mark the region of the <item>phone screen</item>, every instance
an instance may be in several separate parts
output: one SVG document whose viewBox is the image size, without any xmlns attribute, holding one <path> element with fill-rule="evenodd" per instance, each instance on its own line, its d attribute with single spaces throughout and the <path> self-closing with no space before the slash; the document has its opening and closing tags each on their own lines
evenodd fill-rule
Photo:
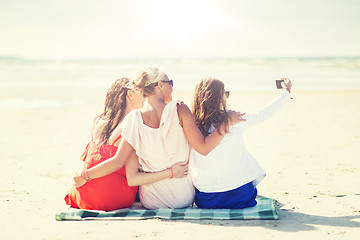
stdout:
<svg viewBox="0 0 360 240">
<path fill-rule="evenodd" d="M 281 82 L 284 82 L 284 80 L 275 80 L 277 89 L 282 89 Z"/>
</svg>

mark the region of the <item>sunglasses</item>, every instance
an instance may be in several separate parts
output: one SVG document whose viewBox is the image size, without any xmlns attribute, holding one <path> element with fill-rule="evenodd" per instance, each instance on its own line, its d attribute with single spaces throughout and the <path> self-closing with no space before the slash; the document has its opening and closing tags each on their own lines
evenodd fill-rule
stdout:
<svg viewBox="0 0 360 240">
<path fill-rule="evenodd" d="M 129 83 L 127 83 L 124 87 L 129 90 L 135 91 L 134 87 Z"/>
<path fill-rule="evenodd" d="M 225 91 L 225 95 L 227 99 L 228 97 L 229 99 L 230 91 Z"/>
<path fill-rule="evenodd" d="M 173 88 L 173 80 L 170 80 L 166 81 L 162 81 L 160 82 L 169 83 Z M 158 84 L 158 82 L 156 82 L 155 85 L 156 87 Z"/>
</svg>

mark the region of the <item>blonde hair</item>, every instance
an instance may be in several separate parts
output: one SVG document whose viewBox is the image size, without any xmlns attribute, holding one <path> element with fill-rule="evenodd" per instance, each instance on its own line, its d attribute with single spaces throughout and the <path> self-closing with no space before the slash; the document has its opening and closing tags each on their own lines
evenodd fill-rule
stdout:
<svg viewBox="0 0 360 240">
<path fill-rule="evenodd" d="M 156 83 L 160 81 L 165 80 L 166 76 L 166 74 L 160 69 L 156 67 L 148 67 L 148 68 L 142 71 L 137 72 L 130 84 L 134 89 L 138 90 L 142 93 L 144 97 L 154 94 L 155 90 Z"/>
</svg>

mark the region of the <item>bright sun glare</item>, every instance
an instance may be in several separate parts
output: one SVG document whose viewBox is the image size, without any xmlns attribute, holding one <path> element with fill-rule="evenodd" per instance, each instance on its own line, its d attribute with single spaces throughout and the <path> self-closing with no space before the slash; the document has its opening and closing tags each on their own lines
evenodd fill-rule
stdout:
<svg viewBox="0 0 360 240">
<path fill-rule="evenodd" d="M 203 25 L 214 20 L 218 17 L 216 13 L 212 10 L 206 2 L 201 0 L 199 1 L 185 0 L 179 1 L 155 0 L 150 3 L 149 9 L 151 13 L 150 20 L 148 23 L 150 25 L 155 26 L 165 32 L 171 33 L 178 37 L 182 40 L 187 40 L 189 35 L 192 32 Z"/>
<path fill-rule="evenodd" d="M 176 1 L 160 0 L 155 0 L 153 1 L 149 1 L 146 10 L 147 20 L 143 30 L 147 33 L 148 40 L 152 38 L 156 41 L 157 37 L 164 37 L 162 38 L 172 37 L 171 41 L 177 45 L 179 54 L 185 57 L 197 51 L 198 51 L 197 46 L 202 39 L 212 40 L 206 36 L 212 35 L 212 30 L 213 26 L 226 26 L 228 19 L 224 16 L 209 2 L 202 0 L 195 1 L 189 0 Z M 153 34 L 157 35 L 155 38 Z M 168 49 L 171 51 L 174 49 Z"/>
</svg>

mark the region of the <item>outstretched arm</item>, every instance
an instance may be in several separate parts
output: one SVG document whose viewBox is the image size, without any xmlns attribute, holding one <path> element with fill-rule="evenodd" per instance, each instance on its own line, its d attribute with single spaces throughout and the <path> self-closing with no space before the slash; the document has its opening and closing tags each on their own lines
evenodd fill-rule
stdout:
<svg viewBox="0 0 360 240">
<path fill-rule="evenodd" d="M 221 134 L 216 130 L 215 130 L 205 138 L 196 124 L 193 116 L 189 108 L 184 104 L 178 104 L 178 110 L 179 120 L 182 125 L 184 133 L 188 141 L 193 148 L 199 153 L 205 156 L 209 153 L 218 145 L 225 135 L 227 129 L 225 125 L 221 125 L 219 130 Z M 231 125 L 238 123 L 245 120 L 240 117 L 244 115 L 241 114 L 233 111 L 229 113 L 231 121 L 230 122 Z"/>
<path fill-rule="evenodd" d="M 120 144 L 114 156 L 95 166 L 89 169 L 82 172 L 82 174 L 78 174 L 73 178 L 75 183 L 75 187 L 80 187 L 86 183 L 85 177 L 89 179 L 88 180 L 105 176 L 113 172 L 114 172 L 124 166 L 124 165 L 129 158 L 133 152 L 135 152 L 133 148 L 126 140 L 122 139 Z"/>
<path fill-rule="evenodd" d="M 290 80 L 286 78 L 282 78 L 283 82 L 282 81 L 283 92 L 275 99 L 272 102 L 262 109 L 255 111 L 251 112 L 247 112 L 246 115 L 247 122 L 241 125 L 242 127 L 246 127 L 261 123 L 273 116 L 275 112 L 281 108 L 287 101 L 291 99 L 290 95 L 292 84 Z"/>
</svg>

